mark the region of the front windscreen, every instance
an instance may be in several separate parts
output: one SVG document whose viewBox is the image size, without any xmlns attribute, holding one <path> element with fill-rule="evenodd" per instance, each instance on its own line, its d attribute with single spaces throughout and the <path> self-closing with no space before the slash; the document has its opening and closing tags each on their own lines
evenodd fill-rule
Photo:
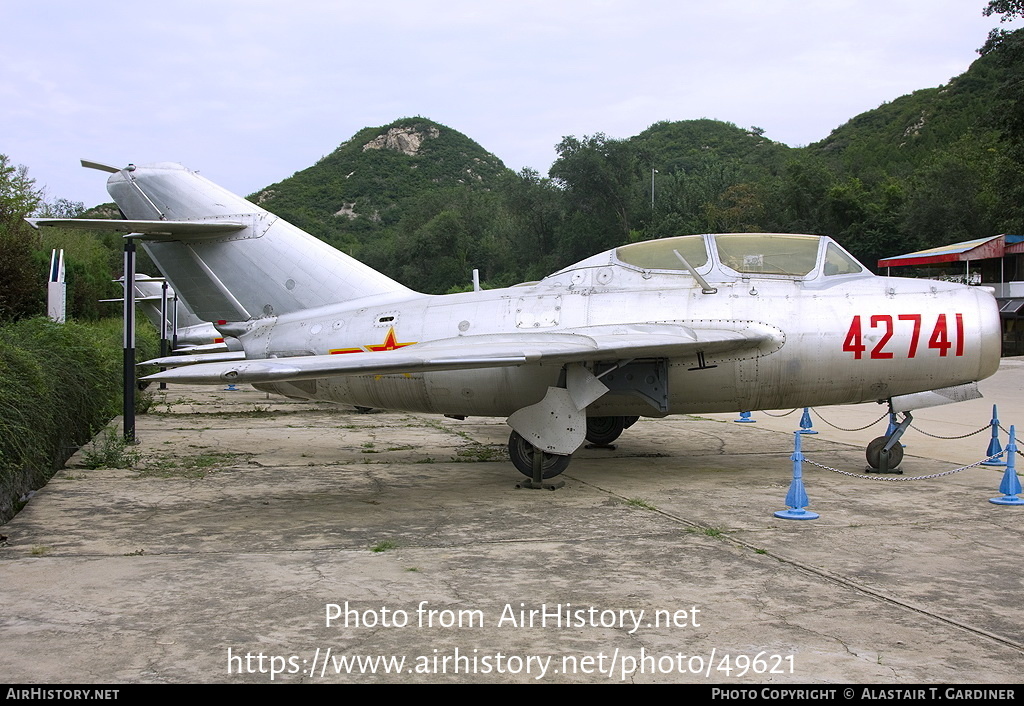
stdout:
<svg viewBox="0 0 1024 706">
<path fill-rule="evenodd" d="M 819 236 L 802 235 L 751 233 L 714 235 L 720 261 L 723 265 L 741 273 L 798 276 L 806 276 L 815 269 L 817 263 Z"/>
<path fill-rule="evenodd" d="M 616 257 L 625 264 L 648 270 L 679 270 L 686 271 L 686 268 L 674 251 L 678 251 L 693 268 L 700 268 L 708 262 L 708 255 L 703 235 L 688 235 L 635 243 L 617 248 Z"/>
<path fill-rule="evenodd" d="M 831 275 L 852 274 L 859 273 L 863 271 L 862 265 L 856 261 L 853 257 L 843 251 L 839 246 L 834 243 L 830 243 L 827 248 L 824 269 L 824 274 L 827 276 Z"/>
</svg>

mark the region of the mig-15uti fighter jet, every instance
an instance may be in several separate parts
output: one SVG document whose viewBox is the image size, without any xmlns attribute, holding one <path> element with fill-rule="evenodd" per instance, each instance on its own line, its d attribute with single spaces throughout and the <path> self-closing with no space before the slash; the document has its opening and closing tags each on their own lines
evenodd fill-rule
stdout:
<svg viewBox="0 0 1024 706">
<path fill-rule="evenodd" d="M 628 244 L 590 257 L 535 282 L 508 288 L 443 295 L 419 294 L 179 164 L 118 167 L 84 163 L 111 173 L 106 187 L 127 220 L 34 219 L 33 225 L 116 229 L 141 242 L 179 295 L 199 317 L 242 345 L 245 360 L 192 364 L 152 375 L 147 379 L 200 384 L 251 383 L 255 388 L 292 397 L 446 415 L 506 417 L 511 430 L 509 450 L 514 467 L 527 476 L 550 478 L 562 472 L 585 439 L 608 444 L 638 418 L 883 401 L 905 416 L 899 429 L 868 447 L 871 465 L 895 468 L 903 454 L 896 440 L 910 422 L 910 410 L 979 396 L 975 383 L 997 371 L 1000 352 L 1000 320 L 991 291 L 945 282 L 875 276 L 828 236 L 761 233 L 688 235 Z"/>
</svg>

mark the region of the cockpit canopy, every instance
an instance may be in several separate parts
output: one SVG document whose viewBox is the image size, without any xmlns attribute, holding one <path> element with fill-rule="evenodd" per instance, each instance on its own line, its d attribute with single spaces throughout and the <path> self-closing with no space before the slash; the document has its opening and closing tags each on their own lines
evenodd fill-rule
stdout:
<svg viewBox="0 0 1024 706">
<path fill-rule="evenodd" d="M 757 277 L 791 279 L 814 279 L 821 276 L 868 274 L 866 268 L 830 238 L 816 235 L 761 233 L 732 233 L 728 234 L 688 235 L 628 244 L 587 259 L 563 271 L 599 266 L 618 265 L 645 272 L 686 273 L 696 271 L 713 281 L 732 280 L 738 277 Z"/>
</svg>

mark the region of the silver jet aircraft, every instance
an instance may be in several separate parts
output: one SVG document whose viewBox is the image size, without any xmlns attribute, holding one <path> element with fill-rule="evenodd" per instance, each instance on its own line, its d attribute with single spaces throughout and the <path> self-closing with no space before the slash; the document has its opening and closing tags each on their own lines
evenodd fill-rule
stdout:
<svg viewBox="0 0 1024 706">
<path fill-rule="evenodd" d="M 638 418 L 882 401 L 905 415 L 899 430 L 872 442 L 867 455 L 872 466 L 894 469 L 903 455 L 896 440 L 910 422 L 910 409 L 979 396 L 974 383 L 994 373 L 1000 361 L 1000 320 L 989 290 L 941 282 L 875 276 L 831 238 L 811 235 L 750 233 L 687 235 L 626 245 L 590 257 L 535 282 L 508 288 L 447 295 L 419 294 L 176 163 L 109 168 L 108 189 L 127 221 L 37 220 L 34 224 L 118 229 L 139 240 L 190 308 L 244 348 L 245 360 L 196 364 L 153 375 L 148 379 L 201 384 L 251 383 L 255 388 L 293 397 L 455 416 L 501 416 L 510 424 L 509 453 L 517 470 L 538 480 L 560 474 L 584 439 L 608 444 Z"/>
<path fill-rule="evenodd" d="M 180 350 L 189 350 L 199 348 L 212 351 L 227 350 L 224 339 L 211 323 L 202 321 L 181 302 L 172 314 L 174 293 L 173 288 L 169 288 L 167 295 L 168 310 L 166 314 L 166 329 L 171 332 L 171 337 L 180 346 Z M 162 330 L 161 321 L 164 314 L 162 310 L 163 295 L 161 278 L 152 278 L 147 275 L 139 273 L 135 275 L 135 303 L 158 331 Z M 123 298 L 100 300 L 104 302 L 123 302 Z M 123 280 L 116 280 L 122 284 Z"/>
</svg>

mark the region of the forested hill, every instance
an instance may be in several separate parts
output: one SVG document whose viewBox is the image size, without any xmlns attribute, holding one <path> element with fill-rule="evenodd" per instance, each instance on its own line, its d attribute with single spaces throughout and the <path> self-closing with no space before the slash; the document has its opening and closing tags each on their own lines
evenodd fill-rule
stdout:
<svg viewBox="0 0 1024 706">
<path fill-rule="evenodd" d="M 507 171 L 501 161 L 461 133 L 426 119 L 412 117 L 385 126 L 364 128 L 314 165 L 253 195 L 250 199 L 301 227 L 312 230 L 336 246 L 344 246 L 365 223 L 352 223 L 364 220 L 387 227 L 401 220 L 407 200 L 425 192 L 492 187 L 497 175 Z"/>
<path fill-rule="evenodd" d="M 985 56 L 976 61 L 966 73 L 952 79 L 944 86 L 919 90 L 857 116 L 837 128 L 824 140 L 810 146 L 808 151 L 825 155 L 835 167 L 843 166 L 869 180 L 887 174 L 909 174 L 930 153 L 947 150 L 950 146 L 965 136 L 996 129 L 998 125 L 997 107 L 1001 105 L 1000 92 L 1010 73 L 997 56 Z"/>
<path fill-rule="evenodd" d="M 687 233 L 742 231 L 806 232 L 833 235 L 871 267 L 881 257 L 955 241 L 1024 230 L 1017 184 L 1024 182 L 1015 135 L 1004 116 L 1014 114 L 1013 94 L 1006 89 L 1024 62 L 1005 45 L 978 59 L 968 71 L 943 86 L 920 90 L 850 119 L 821 142 L 796 149 L 768 139 L 762 130 L 706 119 L 656 123 L 634 137 L 619 139 L 601 134 L 565 137 L 556 147 L 558 157 L 546 178 L 529 169 L 513 174 L 498 158 L 459 132 L 424 118 L 401 119 L 389 125 L 362 130 L 314 166 L 252 195 L 254 201 L 416 289 L 439 293 L 467 287 L 474 267 L 490 287 L 536 278 L 583 257 L 626 242 Z"/>
</svg>

